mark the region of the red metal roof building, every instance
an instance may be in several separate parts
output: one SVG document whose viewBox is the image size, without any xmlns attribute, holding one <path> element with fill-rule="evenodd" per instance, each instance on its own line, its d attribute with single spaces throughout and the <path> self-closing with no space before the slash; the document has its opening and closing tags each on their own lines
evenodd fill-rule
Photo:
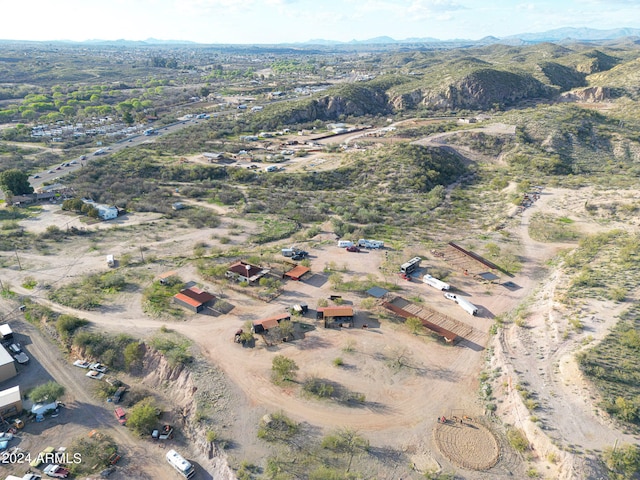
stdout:
<svg viewBox="0 0 640 480">
<path fill-rule="evenodd" d="M 174 295 L 174 302 L 196 313 L 198 313 L 205 309 L 215 298 L 215 296 L 196 287 L 189 287 L 189 288 L 181 290 L 178 294 Z"/>
</svg>

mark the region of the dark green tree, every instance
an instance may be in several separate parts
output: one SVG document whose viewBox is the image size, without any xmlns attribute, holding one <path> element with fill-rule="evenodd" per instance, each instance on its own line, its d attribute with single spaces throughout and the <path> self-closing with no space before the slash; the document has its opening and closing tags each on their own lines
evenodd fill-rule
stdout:
<svg viewBox="0 0 640 480">
<path fill-rule="evenodd" d="M 282 355 L 276 355 L 272 361 L 272 379 L 274 383 L 279 384 L 288 381 L 293 381 L 295 378 L 295 373 L 299 368 L 295 361 Z"/>
<path fill-rule="evenodd" d="M 63 396 L 65 392 L 65 388 L 61 385 L 53 381 L 43 384 L 36 387 L 29 393 L 29 397 L 33 402 L 38 403 L 54 402 L 59 398 Z"/>
<path fill-rule="evenodd" d="M 34 191 L 28 180 L 28 175 L 17 169 L 10 169 L 0 173 L 0 188 L 7 196 L 29 194 Z"/>
<path fill-rule="evenodd" d="M 132 407 L 128 414 L 127 425 L 136 434 L 140 436 L 150 434 L 153 429 L 156 425 L 158 416 L 156 408 L 151 398 L 145 398 Z"/>
</svg>

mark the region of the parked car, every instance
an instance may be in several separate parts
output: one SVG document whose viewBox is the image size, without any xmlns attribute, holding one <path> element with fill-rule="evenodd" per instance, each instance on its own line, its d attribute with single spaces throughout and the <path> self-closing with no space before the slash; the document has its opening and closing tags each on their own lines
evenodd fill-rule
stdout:
<svg viewBox="0 0 640 480">
<path fill-rule="evenodd" d="M 360 252 L 360 248 L 354 245 L 350 246 L 345 249 L 349 252 Z"/>
<path fill-rule="evenodd" d="M 48 170 L 47 173 L 52 174 L 55 172 L 52 170 Z"/>
<path fill-rule="evenodd" d="M 117 389 L 112 398 L 113 402 L 117 404 L 118 402 L 119 404 L 122 399 L 122 397 L 126 391 L 126 387 L 122 386 Z"/>
<path fill-rule="evenodd" d="M 85 369 L 89 368 L 89 367 L 91 363 L 90 362 L 78 359 L 79 360 L 74 361 L 73 364 L 75 366 Z"/>
<path fill-rule="evenodd" d="M 97 380 L 101 380 L 104 376 L 106 374 L 97 371 L 91 370 L 89 370 L 86 374 L 87 377 L 92 378 Z"/>
<path fill-rule="evenodd" d="M 28 363 L 30 359 L 29 358 L 24 352 L 21 352 L 14 355 L 15 360 L 20 364 L 26 364 Z"/>
<path fill-rule="evenodd" d="M 34 175 L 33 176 L 34 179 L 40 178 L 40 175 L 36 174 Z"/>
<path fill-rule="evenodd" d="M 114 413 L 116 417 L 121 425 L 126 425 L 126 414 L 123 408 L 119 407 L 115 408 Z"/>
<path fill-rule="evenodd" d="M 20 344 L 15 343 L 11 343 L 9 346 L 9 349 L 12 354 L 17 354 L 21 352 L 22 350 Z"/>
<path fill-rule="evenodd" d="M 50 446 L 48 447 L 47 447 L 38 455 L 30 462 L 30 466 L 36 468 L 40 466 L 43 462 L 43 461 L 47 454 L 49 454 L 55 451 L 54 447 Z"/>
</svg>

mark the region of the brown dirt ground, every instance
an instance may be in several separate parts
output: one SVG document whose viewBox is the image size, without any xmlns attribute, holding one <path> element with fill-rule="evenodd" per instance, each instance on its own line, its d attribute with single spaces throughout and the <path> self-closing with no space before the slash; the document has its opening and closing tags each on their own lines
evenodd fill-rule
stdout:
<svg viewBox="0 0 640 480">
<path fill-rule="evenodd" d="M 396 321 L 384 320 L 377 324 L 363 312 L 358 313 L 356 327 L 366 320 L 370 329 L 325 330 L 311 318 L 305 320 L 311 327 L 303 340 L 267 347 L 259 341 L 255 349 L 243 349 L 231 341 L 233 332 L 247 320 L 269 316 L 303 300 L 313 308 L 319 298 L 327 298 L 332 292 L 323 267 L 333 262 L 348 280 L 372 274 L 383 280 L 384 276 L 379 268 L 389 250 L 351 253 L 337 247 L 329 231 L 314 240 L 311 263 L 314 275 L 305 281 L 287 283 L 284 294 L 268 305 L 232 290 L 224 291 L 226 299 L 236 307 L 231 313 L 218 317 L 188 316 L 186 321 L 172 324 L 172 328 L 193 340 L 207 359 L 220 366 L 244 395 L 243 403 L 251 407 L 251 415 L 229 427 L 239 448 L 232 455 L 237 459 L 252 459 L 265 453 L 255 445 L 255 432 L 250 429 L 264 413 L 282 409 L 295 420 L 305 421 L 325 431 L 345 425 L 357 429 L 375 445 L 386 445 L 411 453 L 416 465 L 454 467 L 436 449 L 431 435 L 439 417 L 458 410 L 474 418 L 485 413 L 477 399 L 478 375 L 484 366 L 485 351 L 475 351 L 463 345 L 446 346 L 425 335 L 411 335 Z M 529 322 L 532 328 L 524 332 L 511 326 L 498 336 L 492 365 L 503 374 L 506 388 L 496 392 L 503 420 L 523 426 L 536 446 L 550 448 L 547 435 L 530 422 L 513 387 L 516 382 L 527 381 L 546 397 L 545 423 L 552 425 L 563 443 L 590 448 L 601 448 L 615 439 L 628 440 L 607 421 L 594 413 L 589 391 L 571 361 L 573 351 L 581 345 L 579 336 L 563 342 L 548 325 L 555 324 L 553 298 L 554 272 L 546 270 L 545 262 L 567 245 L 541 244 L 530 239 L 527 233 L 528 217 L 537 210 L 572 216 L 584 232 L 613 228 L 614 220 L 599 223 L 578 208 L 586 198 L 597 197 L 606 202 L 605 194 L 582 188 L 579 192 L 547 188 L 539 201 L 520 217 L 515 217 L 522 256 L 529 259 L 523 270 L 511 280 L 521 288 L 509 289 L 493 284 L 482 284 L 454 270 L 447 281 L 470 296 L 481 309 L 480 317 L 469 317 L 435 290 L 418 282 L 407 283 L 391 276 L 385 279 L 397 283 L 404 297 L 420 297 L 428 305 L 487 333 L 495 316 L 513 309 L 534 291 L 542 301 Z M 196 241 L 216 245 L 213 230 L 198 231 L 136 214 L 122 220 L 130 229 L 110 232 L 98 246 L 82 239 L 56 246 L 55 255 L 20 252 L 24 270 L 19 270 L 12 254 L 3 254 L 3 279 L 17 292 L 45 302 L 45 291 L 23 289 L 21 285 L 27 275 L 42 283 L 62 284 L 93 271 L 105 271 L 104 254 L 136 253 L 143 246 L 159 260 L 147 267 L 151 275 L 173 268 L 169 261 L 178 253 L 190 252 Z M 293 358 L 300 367 L 299 378 L 316 375 L 365 395 L 365 405 L 356 408 L 302 398 L 296 388 L 278 388 L 269 381 L 271 360 L 278 353 Z M 121 296 L 117 303 L 95 312 L 82 312 L 56 307 L 88 319 L 102 329 L 146 336 L 168 321 L 146 317 L 141 310 L 139 292 Z M 52 223 L 64 228 L 69 218 L 56 213 L 56 206 L 48 206 L 37 219 L 23 221 L 24 227 L 37 233 Z M 594 317 L 592 336 L 597 341 L 614 321 L 616 310 L 607 305 L 592 305 Z M 71 390 L 69 401 L 90 401 L 79 380 L 54 372 Z M 214 291 L 216 287 L 199 280 L 192 266 L 178 267 L 182 278 L 195 280 Z M 408 366 L 398 370 L 390 367 L 387 360 L 404 354 Z M 359 309 L 363 297 L 345 293 L 344 300 Z M 135 452 L 140 443 L 124 434 L 118 438 Z M 426 266 L 448 267 L 425 251 Z M 147 475 L 154 475 L 155 455 L 144 468 Z M 560 475 L 573 459 L 565 458 L 555 471 Z M 337 368 L 331 363 L 337 356 L 344 359 L 345 367 Z M 487 478 L 483 474 L 465 473 L 466 478 Z M 399 259 L 415 251 L 416 246 L 398 254 Z M 636 228 L 636 224 L 618 222 L 626 228 Z M 228 234 L 225 221 L 218 234 Z"/>
</svg>

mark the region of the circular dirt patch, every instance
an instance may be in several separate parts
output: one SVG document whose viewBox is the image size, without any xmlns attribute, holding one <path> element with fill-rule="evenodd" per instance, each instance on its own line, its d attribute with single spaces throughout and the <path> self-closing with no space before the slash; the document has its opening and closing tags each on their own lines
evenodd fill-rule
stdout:
<svg viewBox="0 0 640 480">
<path fill-rule="evenodd" d="M 435 443 L 442 454 L 454 463 L 464 468 L 475 470 L 488 470 L 497 463 L 499 456 L 499 447 L 496 439 L 489 429 L 478 423 L 469 420 L 459 421 L 449 419 L 444 423 L 438 423 L 434 430 Z"/>
</svg>

